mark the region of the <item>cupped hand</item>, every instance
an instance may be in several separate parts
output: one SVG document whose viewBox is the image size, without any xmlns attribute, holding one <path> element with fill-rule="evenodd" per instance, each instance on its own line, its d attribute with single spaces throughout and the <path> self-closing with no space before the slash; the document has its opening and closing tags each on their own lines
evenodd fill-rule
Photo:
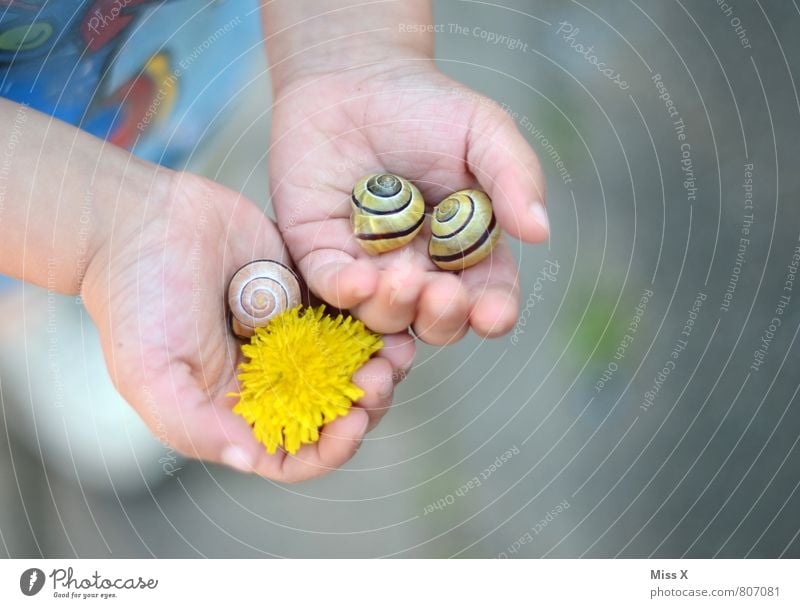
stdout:
<svg viewBox="0 0 800 608">
<path fill-rule="evenodd" d="M 279 234 L 272 222 L 246 198 L 215 183 L 186 173 L 167 173 L 140 208 L 120 213 L 113 230 L 89 263 L 80 294 L 99 329 L 107 366 L 119 391 L 135 408 L 159 440 L 187 456 L 222 463 L 280 481 L 300 481 L 332 471 L 346 462 L 355 452 L 365 432 L 377 423 L 391 403 L 394 384 L 412 364 L 414 341 L 405 333 L 384 336 L 384 348 L 356 373 L 354 380 L 366 393 L 347 415 L 326 425 L 317 444 L 303 446 L 294 456 L 280 452 L 271 455 L 254 438 L 249 425 L 231 411 L 237 399 L 227 394 L 238 391 L 236 375 L 241 356 L 240 346 L 227 327 L 224 292 L 235 270 L 253 259 L 268 258 L 290 263 Z"/>
<path fill-rule="evenodd" d="M 276 93 L 269 164 L 272 195 L 278 223 L 291 255 L 312 291 L 325 301 L 350 310 L 376 332 L 401 332 L 411 326 L 418 337 L 432 344 L 447 344 L 460 338 L 471 328 L 481 336 L 492 337 L 509 332 L 518 317 L 519 299 L 516 263 L 504 239 L 489 258 L 458 274 L 437 269 L 427 256 L 429 224 L 408 246 L 377 256 L 368 255 L 355 241 L 350 224 L 350 196 L 354 183 L 363 175 L 385 171 L 399 174 L 416 184 L 431 207 L 456 190 L 477 187 L 490 194 L 500 226 L 513 237 L 532 244 L 547 239 L 549 228 L 544 205 L 544 183 L 538 160 L 508 114 L 499 105 L 441 74 L 426 60 L 408 60 L 388 69 L 384 64 L 300 77 Z"/>
</svg>

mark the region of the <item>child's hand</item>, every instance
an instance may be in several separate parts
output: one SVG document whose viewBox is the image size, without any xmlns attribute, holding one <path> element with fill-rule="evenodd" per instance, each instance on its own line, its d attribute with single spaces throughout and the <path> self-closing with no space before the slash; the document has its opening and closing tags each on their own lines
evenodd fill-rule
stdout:
<svg viewBox="0 0 800 608">
<path fill-rule="evenodd" d="M 351 189 L 364 174 L 388 171 L 410 179 L 419 187 L 428 205 L 436 204 L 452 191 L 476 186 L 490 194 L 498 221 L 505 231 L 527 243 L 546 240 L 548 228 L 543 202 L 543 179 L 537 159 L 509 116 L 497 104 L 442 75 L 427 60 L 418 58 L 369 64 L 358 69 L 319 70 L 285 83 L 276 91 L 270 160 L 270 178 L 278 224 L 295 262 L 311 288 L 320 298 L 352 311 L 370 327 L 379 332 L 401 332 L 410 325 L 421 339 L 434 344 L 444 344 L 461 338 L 470 326 L 481 336 L 498 336 L 512 329 L 518 314 L 517 267 L 504 239 L 488 259 L 458 275 L 436 269 L 427 254 L 429 231 L 423 230 L 408 247 L 376 257 L 366 254 L 354 239 L 349 219 Z"/>
<path fill-rule="evenodd" d="M 149 199 L 116 214 L 117 221 L 100 242 L 88 267 L 80 292 L 100 332 L 106 361 L 115 384 L 160 440 L 188 456 L 223 463 L 279 481 L 299 481 L 330 472 L 353 456 L 366 430 L 376 424 L 391 403 L 393 384 L 411 364 L 415 345 L 406 333 L 384 337 L 385 348 L 356 373 L 355 381 L 367 393 L 346 416 L 326 425 L 318 444 L 303 446 L 296 455 L 270 454 L 256 441 L 247 422 L 230 411 L 236 399 L 226 394 L 237 390 L 236 367 L 241 358 L 240 347 L 227 327 L 224 294 L 228 281 L 236 269 L 252 259 L 267 258 L 289 262 L 276 227 L 251 202 L 217 184 L 189 174 L 163 172 L 149 191 Z"/>
</svg>

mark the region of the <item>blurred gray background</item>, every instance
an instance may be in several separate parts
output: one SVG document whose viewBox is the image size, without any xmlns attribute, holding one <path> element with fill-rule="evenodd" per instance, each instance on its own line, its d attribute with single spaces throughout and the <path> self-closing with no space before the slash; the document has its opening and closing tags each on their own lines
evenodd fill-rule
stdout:
<svg viewBox="0 0 800 608">
<path fill-rule="evenodd" d="M 472 336 L 446 349 L 421 345 L 410 378 L 399 387 L 393 409 L 344 469 L 317 481 L 289 487 L 197 462 L 179 461 L 150 434 L 101 379 L 90 319 L 73 300 L 49 300 L 32 288 L 5 293 L 0 381 L 3 417 L 0 426 L 0 554 L 16 557 L 193 557 L 647 557 L 800 557 L 800 415 L 797 408 L 800 283 L 785 289 L 800 230 L 798 206 L 800 111 L 797 89 L 800 15 L 794 3 L 737 3 L 729 13 L 715 2 L 476 2 L 445 0 L 434 3 L 440 69 L 506 105 L 539 155 L 548 178 L 552 238 L 546 246 L 512 245 L 520 261 L 524 318 L 514 334 L 488 342 Z M 231 121 L 206 143 L 189 167 L 244 192 L 270 213 L 264 154 L 269 136 L 269 82 L 260 48 L 247 57 L 256 76 L 237 98 Z M 59 344 L 71 345 L 67 353 L 52 348 L 52 334 L 34 331 L 19 348 L 23 328 L 43 324 L 57 313 Z M 752 210 L 745 206 L 745 165 L 752 163 Z M 669 116 L 660 77 L 678 114 Z M 470 28 L 468 35 L 454 33 L 453 24 Z M 681 141 L 675 122 L 686 125 Z"/>
</svg>

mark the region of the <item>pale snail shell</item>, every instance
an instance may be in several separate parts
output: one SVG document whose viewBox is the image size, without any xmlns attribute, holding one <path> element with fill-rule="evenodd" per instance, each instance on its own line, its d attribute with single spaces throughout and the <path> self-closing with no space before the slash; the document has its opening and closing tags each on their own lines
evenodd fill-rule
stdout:
<svg viewBox="0 0 800 608">
<path fill-rule="evenodd" d="M 277 315 L 302 303 L 300 283 L 296 275 L 291 269 L 277 261 L 269 260 L 257 260 L 243 266 L 233 275 L 228 288 L 228 303 L 231 313 L 231 329 L 236 336 L 246 339 L 254 335 L 256 327 L 265 327 Z"/>
<path fill-rule="evenodd" d="M 374 255 L 399 248 L 411 241 L 419 232 L 423 225 L 425 206 L 424 200 L 418 189 L 407 180 L 392 174 L 385 173 L 365 176 L 358 181 L 353 190 L 351 200 L 352 208 L 351 223 L 357 240 L 363 249 Z"/>
<path fill-rule="evenodd" d="M 500 239 L 501 231 L 494 216 L 490 197 L 480 190 L 468 189 L 451 194 L 434 208 L 431 220 L 431 237 L 429 245 L 429 256 L 436 266 L 444 270 L 462 270 L 478 263 L 489 255 Z"/>
</svg>

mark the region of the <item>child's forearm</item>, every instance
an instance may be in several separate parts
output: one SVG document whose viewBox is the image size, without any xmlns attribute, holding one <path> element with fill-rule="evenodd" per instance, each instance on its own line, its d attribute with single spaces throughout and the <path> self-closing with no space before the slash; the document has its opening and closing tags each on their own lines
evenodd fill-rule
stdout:
<svg viewBox="0 0 800 608">
<path fill-rule="evenodd" d="M 266 43 L 269 55 L 273 85 L 276 90 L 300 76 L 327 72 L 372 62 L 408 57 L 431 57 L 433 52 L 433 32 L 430 0 L 389 0 L 382 2 L 366 2 L 362 0 L 273 0 L 265 3 L 262 10 Z"/>
<path fill-rule="evenodd" d="M 35 110 L 0 98 L 0 124 L 6 125 L 5 136 L 0 138 L 0 273 L 40 285 L 61 293 L 79 294 L 83 277 L 99 248 L 105 246 L 109 238 L 124 239 L 132 236 L 126 226 L 134 226 L 148 201 L 158 197 L 166 186 L 166 180 L 159 177 L 167 171 L 133 157 L 127 152 Z"/>
</svg>

